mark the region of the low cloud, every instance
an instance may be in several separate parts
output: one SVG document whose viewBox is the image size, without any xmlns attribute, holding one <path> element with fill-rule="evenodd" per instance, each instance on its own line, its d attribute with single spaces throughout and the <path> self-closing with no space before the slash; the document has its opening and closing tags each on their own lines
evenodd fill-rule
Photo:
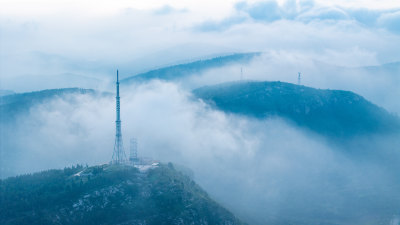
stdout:
<svg viewBox="0 0 400 225">
<path fill-rule="evenodd" d="M 400 65 L 396 64 L 391 64 L 374 67 L 365 67 L 363 63 L 372 64 L 376 63 L 376 58 L 375 53 L 355 48 L 347 51 L 338 51 L 333 49 L 327 50 L 322 54 L 312 52 L 306 53 L 301 51 L 297 52 L 283 51 L 273 51 L 265 52 L 248 64 L 241 64 L 231 65 L 206 71 L 200 74 L 195 74 L 180 81 L 183 86 L 189 90 L 207 85 L 212 85 L 220 83 L 242 80 L 273 81 L 279 81 L 298 84 L 298 72 L 301 72 L 301 85 L 317 88 L 324 89 L 344 90 L 351 91 L 362 96 L 373 103 L 385 109 L 394 114 L 400 115 L 400 105 L 397 100 L 400 96 L 400 92 L 398 88 L 400 84 L 400 80 L 397 75 L 400 71 Z M 358 65 L 360 66 L 354 67 L 350 65 Z"/>
<path fill-rule="evenodd" d="M 127 87 L 121 90 L 122 100 L 122 128 L 125 151 L 129 154 L 129 138 L 136 137 L 139 142 L 139 156 L 146 156 L 166 162 L 170 161 L 188 167 L 194 171 L 196 181 L 209 192 L 211 196 L 245 220 L 255 224 L 276 223 L 284 221 L 316 223 L 322 218 L 335 218 L 341 223 L 361 224 L 359 214 L 371 215 L 371 222 L 381 216 L 390 220 L 395 211 L 391 208 L 386 211 L 379 210 L 387 204 L 398 205 L 396 200 L 398 183 L 392 170 L 398 161 L 380 161 L 386 157 L 397 158 L 398 154 L 390 150 L 393 136 L 373 141 L 373 151 L 378 157 L 352 154 L 330 145 L 320 136 L 306 132 L 279 119 L 257 120 L 228 114 L 212 109 L 176 84 L 154 81 L 144 85 Z M 10 168 L 17 174 L 67 166 L 77 163 L 101 164 L 111 161 L 114 138 L 114 98 L 110 97 L 69 95 L 31 108 L 29 115 L 24 115 L 18 119 L 11 136 L 5 138 L 7 146 L 2 146 L 2 168 Z M 379 199 L 384 199 L 384 204 L 376 198 L 363 199 L 358 196 L 380 196 Z M 371 211 L 368 206 L 380 209 Z"/>
</svg>

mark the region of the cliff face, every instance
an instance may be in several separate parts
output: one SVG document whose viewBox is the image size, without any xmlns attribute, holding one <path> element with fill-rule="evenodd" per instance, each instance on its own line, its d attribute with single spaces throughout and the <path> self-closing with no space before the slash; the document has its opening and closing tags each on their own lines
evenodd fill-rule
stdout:
<svg viewBox="0 0 400 225">
<path fill-rule="evenodd" d="M 61 170 L 52 170 L 34 174 L 15 177 L 2 180 L 0 184 L 0 224 L 242 224 L 237 218 L 210 198 L 197 184 L 188 177 L 177 171 L 170 165 L 160 165 L 156 168 L 150 169 L 144 172 L 140 172 L 136 168 L 127 166 L 113 166 L 107 165 L 84 168 L 80 166 Z"/>
</svg>

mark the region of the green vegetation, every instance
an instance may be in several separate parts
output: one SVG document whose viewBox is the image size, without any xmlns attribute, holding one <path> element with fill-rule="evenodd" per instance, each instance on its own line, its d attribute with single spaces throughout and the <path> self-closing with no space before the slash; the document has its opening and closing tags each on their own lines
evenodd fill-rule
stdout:
<svg viewBox="0 0 400 225">
<path fill-rule="evenodd" d="M 194 94 L 198 97 L 203 99 L 215 107 L 224 111 L 259 118 L 264 118 L 276 116 L 287 119 L 301 126 L 322 134 L 337 137 L 350 137 L 358 135 L 369 134 L 381 132 L 396 132 L 400 131 L 400 121 L 398 117 L 390 114 L 382 108 L 378 107 L 357 94 L 348 91 L 332 90 L 323 90 L 281 82 L 252 82 L 235 82 L 205 87 L 194 90 Z"/>
<path fill-rule="evenodd" d="M 78 166 L 61 170 L 53 170 L 10 178 L 0 181 L 0 224 L 242 224 L 233 215 L 215 202 L 192 180 L 174 169 L 172 164 L 158 166 L 143 173 L 139 172 L 136 168 L 128 166 L 114 166 L 106 165 L 91 167 Z"/>
</svg>

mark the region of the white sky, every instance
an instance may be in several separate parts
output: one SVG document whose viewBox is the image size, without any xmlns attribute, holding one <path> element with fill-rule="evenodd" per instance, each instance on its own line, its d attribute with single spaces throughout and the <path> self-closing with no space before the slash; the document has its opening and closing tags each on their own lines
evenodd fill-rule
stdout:
<svg viewBox="0 0 400 225">
<path fill-rule="evenodd" d="M 117 1 L 105 0 L 26 0 L 0 0 L 0 14 L 4 16 L 33 16 L 47 14 L 53 14 L 62 13 L 71 10 L 78 12 L 82 15 L 102 15 L 118 13 L 120 9 L 129 8 L 140 9 L 142 10 L 158 8 L 167 5 L 180 9 L 188 9 L 192 12 L 205 13 L 211 17 L 220 17 L 224 16 L 231 11 L 234 3 L 239 2 L 239 0 L 201 0 L 196 1 L 180 0 L 130 0 L 119 0 Z M 317 4 L 330 6 L 334 5 L 351 8 L 387 9 L 396 8 L 400 8 L 400 1 L 392 0 L 314 0 Z M 283 4 L 286 0 L 278 0 L 279 4 Z M 260 0 L 250 0 L 249 2 L 256 2 Z"/>
<path fill-rule="evenodd" d="M 319 6 L 339 6 L 345 8 L 369 8 L 371 12 L 378 9 L 400 9 L 400 0 L 315 0 L 316 10 L 310 10 L 309 21 L 283 19 L 273 22 L 252 20 L 249 13 L 235 9 L 235 4 L 241 0 L 112 0 L 0 0 L 0 89 L 19 89 L 12 86 L 15 82 L 11 78 L 41 75 L 68 74 L 88 75 L 98 77 L 107 75 L 112 67 L 125 65 L 130 74 L 167 64 L 225 53 L 258 51 L 267 52 L 271 51 L 285 54 L 300 55 L 304 58 L 311 57 L 334 65 L 350 66 L 376 65 L 400 60 L 398 43 L 400 38 L 398 27 L 392 25 L 398 21 L 398 15 L 386 15 L 389 21 L 379 20 L 372 26 L 355 20 L 318 20 Z M 167 6 L 173 7 L 171 14 L 158 15 L 153 12 Z M 262 0 L 247 0 L 248 5 Z M 293 0 L 278 0 L 280 5 Z M 269 8 L 263 8 L 265 14 L 269 14 Z M 299 2 L 312 0 L 295 0 Z"/>
</svg>

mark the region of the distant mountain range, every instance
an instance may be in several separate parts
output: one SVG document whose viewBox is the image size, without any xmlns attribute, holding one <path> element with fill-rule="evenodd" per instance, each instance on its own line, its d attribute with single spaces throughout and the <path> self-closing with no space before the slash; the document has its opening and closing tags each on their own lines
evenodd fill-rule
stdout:
<svg viewBox="0 0 400 225">
<path fill-rule="evenodd" d="M 248 81 L 244 82 L 233 82 L 199 88 L 193 91 L 194 94 L 216 108 L 226 112 L 231 113 L 258 118 L 281 117 L 293 122 L 299 126 L 304 127 L 321 134 L 338 137 L 346 137 L 383 132 L 396 132 L 400 131 L 400 122 L 399 118 L 389 113 L 385 110 L 373 104 L 357 94 L 348 91 L 334 90 L 323 90 L 281 82 L 265 82 Z"/>
<path fill-rule="evenodd" d="M 54 89 L 38 91 L 34 92 L 30 92 L 0 96 L 0 115 L 2 115 L 0 118 L 0 122 L 12 122 L 14 118 L 20 114 L 20 113 L 27 112 L 31 106 L 42 103 L 56 97 L 62 98 L 69 94 L 83 94 L 96 95 L 94 94 L 102 95 L 106 95 L 106 93 L 101 93 L 91 89 L 71 88 L 65 88 L 63 89 Z"/>
<path fill-rule="evenodd" d="M 222 56 L 204 60 L 200 60 L 188 63 L 174 65 L 153 70 L 135 75 L 121 80 L 121 84 L 125 84 L 133 82 L 142 82 L 154 79 L 165 80 L 175 80 L 183 78 L 190 75 L 203 72 L 207 70 L 216 68 L 228 65 L 234 63 L 248 63 L 251 59 L 262 54 L 256 51 L 255 53 L 238 53 L 225 56 Z"/>
<path fill-rule="evenodd" d="M 33 103 L 42 102 L 46 100 L 49 98 L 56 97 L 61 97 L 65 95 L 66 94 L 93 94 L 96 92 L 95 91 L 91 89 L 73 88 L 64 88 L 60 89 L 51 89 L 31 92 L 19 93 L 12 93 L 1 97 L 0 100 L 0 105 L 13 104 Z"/>
<path fill-rule="evenodd" d="M 378 73 L 384 73 L 393 74 L 399 76 L 400 76 L 400 62 L 390 62 L 392 63 L 388 63 L 376 66 L 371 66 L 361 67 L 361 69 L 365 69 L 371 72 Z"/>
<path fill-rule="evenodd" d="M 15 93 L 11 90 L 6 90 L 0 89 L 0 96 L 9 95 L 13 94 Z"/>
<path fill-rule="evenodd" d="M 2 81 L 3 85 L 8 88 L 16 92 L 36 90 L 52 89 L 63 88 L 72 88 L 76 87 L 85 88 L 92 88 L 96 89 L 106 83 L 106 79 L 103 73 L 91 75 L 91 76 L 80 75 L 79 73 L 70 72 L 62 73 L 58 73 L 54 72 L 53 74 L 30 74 L 22 75 L 14 77 L 5 77 Z M 108 74 L 114 74 L 113 71 L 109 71 Z"/>
<path fill-rule="evenodd" d="M 317 89 L 283 82 L 267 82 L 244 81 L 240 82 L 232 82 L 211 86 L 207 86 L 193 90 L 194 95 L 218 109 L 228 113 L 232 113 L 257 118 L 281 117 L 300 126 L 324 135 L 339 137 L 349 137 L 366 134 L 396 132 L 400 131 L 400 121 L 398 117 L 389 113 L 384 109 L 373 104 L 361 96 L 349 91 Z M 112 96 L 108 93 L 103 93 L 90 89 L 70 88 L 66 89 L 57 89 L 9 95 L 0 97 L 0 112 L 2 116 L 0 122 L 12 121 L 20 113 L 27 112 L 31 106 L 38 104 L 55 97 L 61 97 L 71 94 L 84 94 L 95 95 L 99 97 Z"/>
<path fill-rule="evenodd" d="M 131 166 L 106 165 L 90 167 L 79 166 L 62 170 L 51 170 L 30 175 L 26 175 L 0 180 L 0 224 L 9 225 L 61 224 L 132 225 L 152 224 L 156 225 L 169 224 L 213 224 L 230 225 L 243 224 L 235 216 L 210 198 L 206 192 L 187 176 L 175 170 L 172 164 L 167 164 L 142 172 Z"/>
<path fill-rule="evenodd" d="M 375 133 L 400 132 L 400 119 L 368 101 L 361 96 L 349 91 L 317 89 L 283 82 L 267 82 L 243 81 L 241 82 L 232 82 L 211 86 L 207 86 L 193 90 L 194 95 L 218 109 L 228 113 L 233 113 L 257 118 L 280 117 L 311 130 L 324 135 L 340 137 L 348 137 Z M 91 89 L 67 88 L 8 95 L 0 97 L 0 112 L 2 116 L 1 122 L 11 121 L 19 113 L 26 112 L 30 107 L 55 97 L 60 97 L 70 94 L 82 94 L 97 95 L 101 97 L 112 95 L 108 93 L 101 93 Z"/>
</svg>

